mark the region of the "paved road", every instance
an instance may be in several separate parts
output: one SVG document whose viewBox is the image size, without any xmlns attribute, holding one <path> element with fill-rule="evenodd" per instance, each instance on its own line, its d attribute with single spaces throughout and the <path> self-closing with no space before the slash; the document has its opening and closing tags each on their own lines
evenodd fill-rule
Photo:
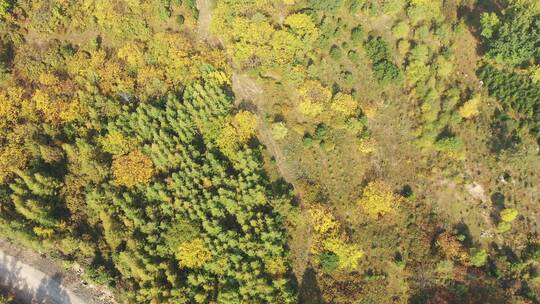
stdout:
<svg viewBox="0 0 540 304">
<path fill-rule="evenodd" d="M 49 276 L 39 270 L 34 268 L 7 254 L 0 250 L 0 284 L 9 288 L 16 289 L 18 298 L 28 303 L 51 304 L 86 304 L 86 302 L 61 285 L 61 274 Z"/>
</svg>

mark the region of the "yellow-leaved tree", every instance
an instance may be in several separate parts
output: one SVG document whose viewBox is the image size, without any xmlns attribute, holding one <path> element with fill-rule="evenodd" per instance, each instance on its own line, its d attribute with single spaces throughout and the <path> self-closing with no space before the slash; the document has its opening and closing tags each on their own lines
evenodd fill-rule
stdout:
<svg viewBox="0 0 540 304">
<path fill-rule="evenodd" d="M 345 117 L 349 117 L 355 114 L 358 108 L 358 104 L 356 100 L 349 94 L 339 93 L 334 96 L 332 101 L 331 108 L 334 112 Z"/>
<path fill-rule="evenodd" d="M 299 93 L 300 101 L 298 107 L 299 112 L 306 116 L 313 118 L 317 116 L 322 113 L 324 108 L 329 102 L 332 96 L 331 90 L 329 88 L 325 87 L 318 81 L 312 80 L 308 80 L 300 88 L 298 92 Z"/>
<path fill-rule="evenodd" d="M 359 262 L 365 253 L 357 245 L 347 242 L 347 237 L 341 230 L 341 226 L 330 210 L 320 205 L 311 206 L 308 211 L 313 229 L 311 251 L 312 253 L 317 255 L 322 254 L 325 252 L 330 252 L 337 257 L 337 269 L 344 270 L 352 270 L 358 267 Z"/>
<path fill-rule="evenodd" d="M 114 157 L 112 165 L 112 171 L 115 184 L 128 187 L 130 188 L 140 184 L 148 184 L 150 181 L 154 173 L 154 167 L 151 159 L 140 151 L 136 150 L 125 155 Z"/>
<path fill-rule="evenodd" d="M 219 136 L 217 139 L 217 143 L 223 153 L 229 156 L 233 156 L 236 151 L 240 148 L 240 146 L 246 143 L 255 135 L 257 124 L 257 118 L 253 113 L 246 111 L 241 111 L 234 116 L 231 122 L 225 125 L 221 131 Z"/>
<path fill-rule="evenodd" d="M 364 190 L 361 198 L 358 202 L 365 212 L 367 214 L 372 218 L 377 218 L 386 214 L 392 212 L 399 202 L 399 198 L 394 194 L 386 183 L 379 181 L 375 181 L 368 184 Z"/>
<path fill-rule="evenodd" d="M 197 238 L 190 241 L 187 241 L 179 245 L 179 246 L 176 252 L 176 257 L 180 263 L 181 267 L 194 268 L 199 268 L 203 266 L 207 261 L 211 259 L 211 253 L 206 247 L 203 240 L 199 238 Z"/>
</svg>

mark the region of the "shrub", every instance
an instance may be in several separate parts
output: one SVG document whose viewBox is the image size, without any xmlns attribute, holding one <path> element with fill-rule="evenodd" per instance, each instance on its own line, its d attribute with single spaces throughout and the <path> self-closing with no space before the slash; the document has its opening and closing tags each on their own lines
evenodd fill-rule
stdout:
<svg viewBox="0 0 540 304">
<path fill-rule="evenodd" d="M 397 39 L 404 39 L 408 37 L 409 36 L 410 28 L 409 24 L 407 22 L 403 21 L 397 24 L 392 28 L 392 32 L 393 36 Z"/>
<path fill-rule="evenodd" d="M 318 257 L 319 263 L 323 272 L 327 273 L 331 273 L 337 270 L 339 265 L 339 258 L 335 253 L 327 251 L 326 251 L 318 255 Z"/>
<path fill-rule="evenodd" d="M 352 50 L 348 52 L 347 56 L 350 61 L 357 64 L 359 63 L 360 58 L 359 54 L 356 51 Z"/>
<path fill-rule="evenodd" d="M 176 21 L 179 26 L 182 26 L 185 22 L 185 17 L 182 15 L 177 15 L 176 17 Z"/>
<path fill-rule="evenodd" d="M 501 221 L 509 223 L 512 222 L 516 219 L 518 215 L 518 211 L 516 209 L 510 208 L 506 208 L 500 212 Z"/>
<path fill-rule="evenodd" d="M 329 54 L 332 59 L 337 61 L 338 60 L 342 58 L 342 51 L 340 47 L 335 45 L 333 45 L 330 50 Z"/>
<path fill-rule="evenodd" d="M 500 233 L 504 233 L 510 230 L 511 228 L 511 224 L 503 221 L 504 222 L 500 222 L 497 226 L 497 231 Z"/>
<path fill-rule="evenodd" d="M 355 114 L 358 108 L 358 104 L 356 100 L 350 95 L 348 94 L 338 93 L 333 99 L 331 106 L 331 108 L 334 112 L 344 116 L 351 116 Z"/>
<path fill-rule="evenodd" d="M 274 123 L 272 126 L 272 137 L 276 140 L 280 140 L 286 137 L 288 133 L 288 129 L 287 128 L 283 122 L 277 122 L 279 123 Z"/>
<path fill-rule="evenodd" d="M 481 35 L 488 39 L 492 37 L 493 33 L 496 29 L 496 28 L 500 23 L 500 21 L 498 17 L 495 13 L 482 13 L 481 15 L 480 22 L 482 30 Z"/>
<path fill-rule="evenodd" d="M 493 58 L 498 62 L 516 66 L 527 62 L 538 55 L 538 46 L 540 43 L 540 15 L 532 16 L 528 9 L 520 6 L 510 7 L 500 22 L 491 15 L 484 16 L 482 34 L 489 36 L 487 43 L 488 48 L 487 55 Z"/>
<path fill-rule="evenodd" d="M 370 37 L 364 45 L 367 54 L 371 61 L 374 63 L 385 60 L 389 57 L 389 52 L 387 44 L 381 37 Z"/>
<path fill-rule="evenodd" d="M 466 119 L 474 117 L 478 115 L 479 113 L 478 107 L 480 106 L 481 100 L 481 96 L 476 94 L 473 98 L 463 104 L 462 108 L 461 106 L 458 112 L 461 117 Z"/>
<path fill-rule="evenodd" d="M 180 263 L 180 267 L 197 268 L 202 266 L 211 258 L 211 254 L 206 247 L 202 239 L 196 238 L 196 239 L 182 243 L 177 249 L 176 256 Z"/>
<path fill-rule="evenodd" d="M 485 65 L 479 69 L 479 77 L 484 83 L 487 88 L 490 95 L 496 97 L 501 103 L 506 113 L 519 116 L 519 120 L 512 120 L 517 127 L 528 130 L 540 143 L 540 100 L 536 97 L 540 96 L 540 86 L 532 82 L 529 77 L 518 75 L 514 73 L 499 70 L 490 65 Z M 495 117 L 495 124 L 503 124 L 509 115 L 502 114 Z M 505 132 L 510 133 L 511 129 Z"/>
<path fill-rule="evenodd" d="M 361 26 L 357 26 L 351 30 L 351 40 L 355 42 L 362 42 L 364 39 L 365 34 L 363 29 Z"/>
<path fill-rule="evenodd" d="M 375 76 L 380 83 L 385 84 L 394 83 L 400 81 L 402 77 L 400 69 L 393 63 L 386 60 L 378 62 L 373 65 L 373 69 Z"/>
<path fill-rule="evenodd" d="M 488 256 L 487 252 L 483 249 L 477 249 L 475 248 L 471 250 L 471 256 L 470 261 L 473 266 L 477 267 L 481 267 L 485 265 L 487 261 L 488 257 Z"/>
<path fill-rule="evenodd" d="M 401 78 L 401 71 L 394 63 L 390 62 L 390 56 L 387 44 L 381 37 L 371 37 L 364 45 L 367 54 L 371 61 L 373 65 L 373 71 L 377 80 L 382 84 L 387 84 L 399 81 Z"/>
<path fill-rule="evenodd" d="M 358 203 L 370 217 L 375 218 L 386 214 L 394 210 L 397 203 L 397 199 L 395 195 L 385 183 L 381 182 L 370 182 L 366 187 L 363 192 L 362 196 Z"/>
</svg>

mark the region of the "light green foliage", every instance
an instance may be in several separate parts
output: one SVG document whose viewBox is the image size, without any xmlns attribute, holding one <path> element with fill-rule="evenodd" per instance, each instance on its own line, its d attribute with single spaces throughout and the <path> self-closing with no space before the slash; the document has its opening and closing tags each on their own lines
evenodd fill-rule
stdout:
<svg viewBox="0 0 540 304">
<path fill-rule="evenodd" d="M 473 249 L 471 252 L 471 256 L 470 261 L 472 265 L 476 267 L 480 267 L 484 266 L 487 262 L 488 256 L 487 252 L 483 249 Z"/>
<path fill-rule="evenodd" d="M 35 223 L 44 227 L 53 228 L 59 224 L 61 219 L 57 216 L 62 206 L 56 197 L 62 184 L 53 177 L 44 175 L 40 173 L 29 174 L 24 172 L 17 172 L 18 177 L 14 182 L 9 185 L 13 193 L 11 196 L 16 211 L 27 220 Z"/>
<path fill-rule="evenodd" d="M 488 39 L 490 39 L 498 26 L 499 26 L 500 22 L 499 18 L 498 17 L 495 13 L 482 13 L 481 16 L 480 21 L 482 29 L 481 35 Z"/>
<path fill-rule="evenodd" d="M 404 9 L 407 4 L 408 0 L 385 0 L 383 6 L 383 10 L 385 14 L 394 15 L 398 14 L 400 12 Z"/>
<path fill-rule="evenodd" d="M 351 30 L 351 40 L 355 42 L 362 42 L 365 36 L 365 33 L 362 27 L 361 26 L 357 26 Z"/>
<path fill-rule="evenodd" d="M 0 0 L 0 19 L 4 19 L 9 13 L 8 10 L 10 7 L 10 2 L 7 1 L 9 0 Z"/>
<path fill-rule="evenodd" d="M 449 138 L 445 138 L 438 140 L 435 144 L 435 149 L 438 151 L 447 153 L 454 156 L 459 156 L 463 150 L 464 146 L 463 141 L 456 137 L 447 137 Z"/>
<path fill-rule="evenodd" d="M 438 56 L 436 62 L 437 73 L 439 77 L 444 78 L 449 77 L 453 72 L 454 67 L 451 61 L 443 56 Z"/>
<path fill-rule="evenodd" d="M 288 130 L 286 126 L 283 122 L 280 122 L 272 124 L 272 136 L 275 140 L 279 140 L 283 139 L 287 136 L 288 132 Z"/>
<path fill-rule="evenodd" d="M 430 0 L 409 0 L 410 5 L 407 10 L 408 16 L 414 26 L 424 23 L 428 23 L 432 21 L 439 21 L 443 17 L 441 13 L 442 2 L 434 2 Z"/>
<path fill-rule="evenodd" d="M 497 226 L 497 231 L 500 233 L 504 233 L 510 230 L 512 226 L 511 225 L 509 222 L 502 221 L 504 222 L 500 222 Z"/>
<path fill-rule="evenodd" d="M 409 36 L 410 28 L 409 24 L 405 21 L 402 21 L 398 23 L 392 28 L 392 33 L 395 38 L 398 39 L 403 39 L 408 37 Z"/>
<path fill-rule="evenodd" d="M 330 50 L 329 53 L 330 56 L 333 60 L 338 61 L 342 56 L 342 51 L 340 47 L 335 45 L 333 45 Z"/>
</svg>

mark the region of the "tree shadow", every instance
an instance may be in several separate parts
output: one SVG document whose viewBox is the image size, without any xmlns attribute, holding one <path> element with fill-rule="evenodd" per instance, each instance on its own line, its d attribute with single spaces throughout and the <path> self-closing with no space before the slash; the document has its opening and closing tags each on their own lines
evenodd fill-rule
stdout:
<svg viewBox="0 0 540 304">
<path fill-rule="evenodd" d="M 15 300 L 20 302 L 21 300 L 26 298 L 29 293 L 27 293 L 28 289 L 29 289 L 25 281 L 20 278 L 21 277 L 22 265 L 19 264 L 16 259 L 14 259 L 6 255 L 2 255 L 2 257 L 0 260 L 0 286 L 11 293 L 15 296 Z"/>
<path fill-rule="evenodd" d="M 321 295 L 321 291 L 318 284 L 315 271 L 310 264 L 306 269 L 303 275 L 302 280 L 299 291 L 299 303 L 306 304 L 323 304 L 324 302 Z"/>
<path fill-rule="evenodd" d="M 465 222 L 461 221 L 456 224 L 453 227 L 457 234 L 464 235 L 466 239 L 461 242 L 468 248 L 474 247 L 473 246 L 473 239 L 468 226 Z"/>
<path fill-rule="evenodd" d="M 60 273 L 55 273 L 52 277 L 43 279 L 35 293 L 34 298 L 35 299 L 33 303 L 42 304 L 49 304 L 58 303 L 67 304 L 71 303 L 70 298 L 65 289 L 61 284 L 62 283 L 63 275 Z"/>
</svg>

